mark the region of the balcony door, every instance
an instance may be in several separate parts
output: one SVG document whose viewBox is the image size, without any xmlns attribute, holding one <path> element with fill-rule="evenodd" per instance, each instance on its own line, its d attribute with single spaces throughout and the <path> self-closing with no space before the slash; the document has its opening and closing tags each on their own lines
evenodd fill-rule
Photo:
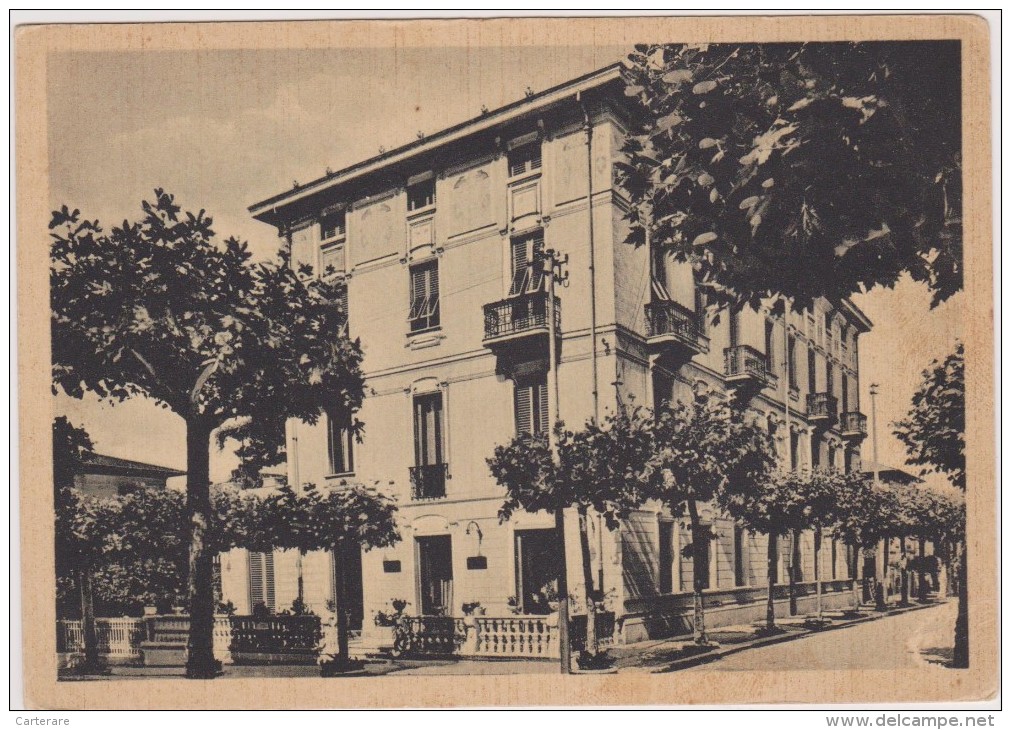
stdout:
<svg viewBox="0 0 1011 730">
<path fill-rule="evenodd" d="M 453 597 L 453 578 L 451 537 L 447 535 L 416 538 L 416 548 L 419 582 L 419 606 L 423 616 L 451 616 Z"/>
</svg>

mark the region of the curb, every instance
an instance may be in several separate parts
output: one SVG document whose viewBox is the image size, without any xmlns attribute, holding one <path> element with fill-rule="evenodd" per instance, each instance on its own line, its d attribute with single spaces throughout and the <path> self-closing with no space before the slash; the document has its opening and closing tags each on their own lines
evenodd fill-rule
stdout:
<svg viewBox="0 0 1011 730">
<path fill-rule="evenodd" d="M 808 629 L 798 632 L 759 638 L 733 645 L 710 652 L 673 661 L 668 666 L 650 671 L 650 674 L 668 673 L 718 661 L 724 657 L 748 650 L 805 638 L 813 634 L 820 634 L 890 617 L 944 605 L 948 601 L 939 601 L 934 603 L 914 605 L 878 612 L 874 609 L 870 609 L 871 615 L 825 626 L 824 628 L 814 630 Z"/>
</svg>

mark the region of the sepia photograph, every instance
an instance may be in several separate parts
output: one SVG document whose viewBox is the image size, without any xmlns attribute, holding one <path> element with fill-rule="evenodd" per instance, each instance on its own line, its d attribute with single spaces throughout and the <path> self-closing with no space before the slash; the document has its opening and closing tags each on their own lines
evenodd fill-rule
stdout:
<svg viewBox="0 0 1011 730">
<path fill-rule="evenodd" d="M 656 26 L 553 19 L 548 29 L 451 21 L 206 25 L 207 36 L 152 26 L 34 26 L 16 38 L 44 66 L 33 116 L 40 174 L 17 253 L 41 271 L 30 294 L 39 325 L 20 337 L 38 355 L 29 391 L 39 472 L 22 493 L 22 520 L 35 520 L 22 560 L 45 596 L 23 618 L 46 697 L 106 697 L 97 706 L 147 707 L 144 686 L 209 687 L 220 700 L 163 706 L 235 706 L 264 686 L 263 706 L 289 706 L 287 688 L 314 687 L 301 706 L 425 706 L 427 681 L 523 681 L 552 688 L 556 703 L 636 703 L 636 682 L 664 703 L 663 685 L 725 687 L 714 701 L 803 700 L 808 681 L 825 702 L 872 699 L 876 677 L 896 676 L 895 696 L 980 699 L 996 689 L 992 350 L 988 167 L 970 197 L 964 144 L 969 96 L 966 36 L 986 36 L 986 26 L 937 16 L 890 38 L 880 16 L 873 37 L 757 32 L 720 39 Z M 967 428 L 966 357 L 977 386 L 975 431 Z M 868 673 L 863 685 L 814 679 L 831 672 Z M 592 682 L 607 693 L 565 696 L 566 683 Z M 500 699 L 489 688 L 478 704 L 524 703 L 522 692 Z M 965 227 L 971 202 L 983 215 L 971 241 Z M 967 469 L 967 430 L 983 442 Z"/>
</svg>

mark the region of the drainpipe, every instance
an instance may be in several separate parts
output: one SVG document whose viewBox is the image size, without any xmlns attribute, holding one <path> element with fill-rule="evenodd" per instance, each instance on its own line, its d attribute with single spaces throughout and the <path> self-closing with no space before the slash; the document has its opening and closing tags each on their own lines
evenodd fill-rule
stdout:
<svg viewBox="0 0 1011 730">
<path fill-rule="evenodd" d="M 593 419 L 595 424 L 599 422 L 598 364 L 597 355 L 597 322 L 596 299 L 594 225 L 592 205 L 592 194 L 593 190 L 592 177 L 593 168 L 592 161 L 592 138 L 593 132 L 592 123 L 587 109 L 581 98 L 581 93 L 577 91 L 576 100 L 582 110 L 586 135 L 587 161 L 587 215 L 589 246 L 590 302 L 591 322 L 590 326 L 591 344 Z"/>
</svg>

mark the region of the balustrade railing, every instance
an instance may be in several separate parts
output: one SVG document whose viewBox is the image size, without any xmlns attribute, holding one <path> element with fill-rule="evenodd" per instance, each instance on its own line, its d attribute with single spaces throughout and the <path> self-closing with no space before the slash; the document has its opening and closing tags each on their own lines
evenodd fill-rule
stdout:
<svg viewBox="0 0 1011 730">
<path fill-rule="evenodd" d="M 655 301 L 645 305 L 647 337 L 654 338 L 667 336 L 672 337 L 681 343 L 698 352 L 708 349 L 705 343 L 700 319 L 697 313 L 674 301 Z"/>
<path fill-rule="evenodd" d="M 739 380 L 745 378 L 752 378 L 766 385 L 773 385 L 777 379 L 770 369 L 768 360 L 765 355 L 754 348 L 746 345 L 738 345 L 724 349 L 725 365 L 725 375 L 730 380 Z"/>
<path fill-rule="evenodd" d="M 474 618 L 474 628 L 477 633 L 473 651 L 476 656 L 554 658 L 558 656 L 557 635 L 556 625 L 552 626 L 547 617 L 524 617 L 518 616 L 499 618 L 479 616 Z"/>
<path fill-rule="evenodd" d="M 420 465 L 411 467 L 409 472 L 412 489 L 412 498 L 416 500 L 436 499 L 446 496 L 446 480 L 448 472 L 448 465 L 444 463 Z"/>
</svg>

